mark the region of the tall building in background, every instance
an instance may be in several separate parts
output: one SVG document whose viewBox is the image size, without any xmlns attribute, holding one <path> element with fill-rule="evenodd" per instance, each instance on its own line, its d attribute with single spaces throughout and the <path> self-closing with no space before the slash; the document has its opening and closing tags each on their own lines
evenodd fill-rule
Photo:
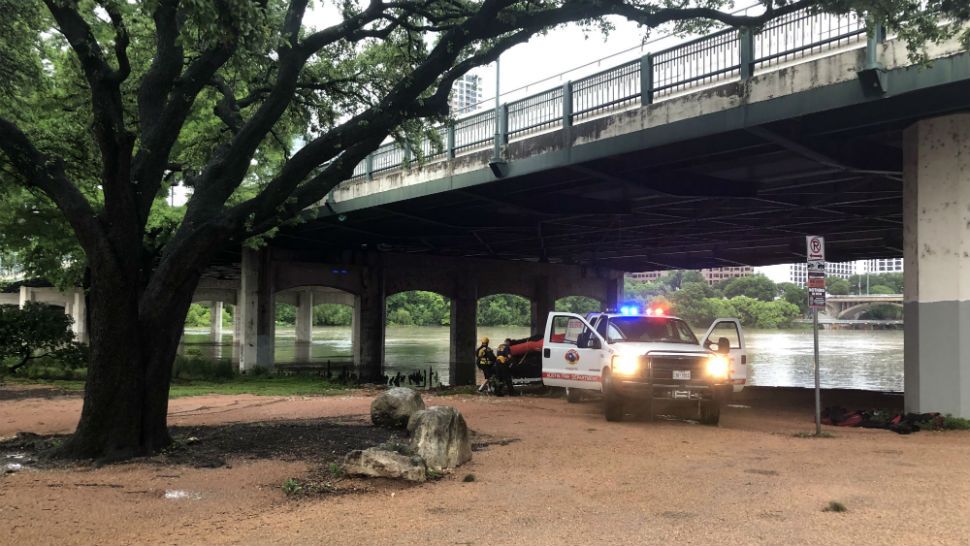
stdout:
<svg viewBox="0 0 970 546">
<path fill-rule="evenodd" d="M 773 281 L 777 283 L 789 282 L 804 287 L 807 282 L 807 266 L 805 262 L 790 264 L 786 264 L 756 268 L 756 272 L 767 276 Z M 846 279 L 856 274 L 862 273 L 865 264 L 861 260 L 851 262 L 826 262 L 826 274 L 829 278 L 834 277 Z"/>
<path fill-rule="evenodd" d="M 884 259 L 871 259 L 865 261 L 865 272 L 870 274 L 893 273 L 903 273 L 903 258 L 886 258 Z"/>
<path fill-rule="evenodd" d="M 456 116 L 473 111 L 482 99 L 482 81 L 480 76 L 468 73 L 464 75 L 454 83 L 449 102 L 450 111 L 451 115 Z"/>
</svg>

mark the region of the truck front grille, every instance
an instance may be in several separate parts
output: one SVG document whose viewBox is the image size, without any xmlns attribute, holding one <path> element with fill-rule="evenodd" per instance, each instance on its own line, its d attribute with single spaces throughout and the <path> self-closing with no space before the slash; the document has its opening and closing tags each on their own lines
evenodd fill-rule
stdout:
<svg viewBox="0 0 970 546">
<path fill-rule="evenodd" d="M 652 375 L 654 382 L 667 382 L 688 383 L 703 382 L 706 380 L 705 373 L 705 366 L 706 356 L 700 355 L 671 356 L 665 355 L 650 358 Z M 673 373 L 675 370 L 680 371 L 691 371 L 690 381 L 678 380 L 673 380 Z"/>
</svg>

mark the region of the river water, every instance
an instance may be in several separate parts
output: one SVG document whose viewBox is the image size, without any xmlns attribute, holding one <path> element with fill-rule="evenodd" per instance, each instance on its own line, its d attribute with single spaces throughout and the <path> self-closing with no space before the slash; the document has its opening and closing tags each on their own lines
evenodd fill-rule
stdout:
<svg viewBox="0 0 970 546">
<path fill-rule="evenodd" d="M 903 332 L 899 330 L 864 331 L 860 330 L 821 330 L 820 337 L 821 382 L 823 388 L 845 388 L 880 391 L 903 391 Z M 814 387 L 812 330 L 791 330 L 746 331 L 749 368 L 748 384 L 762 386 Z M 448 383 L 449 331 L 448 327 L 401 327 L 389 326 L 386 332 L 385 355 L 387 375 L 434 368 L 442 382 Z M 310 362 L 325 363 L 329 360 L 336 367 L 346 364 L 351 358 L 350 327 L 314 327 L 313 341 L 309 348 Z M 180 350 L 184 354 L 196 354 L 211 358 L 238 358 L 233 353 L 231 333 L 225 336 L 222 344 L 210 343 L 204 330 L 187 329 Z M 293 329 L 277 328 L 276 361 L 282 363 L 305 361 L 308 355 L 298 353 Z M 494 340 L 522 338 L 529 335 L 529 329 L 522 327 L 479 327 L 479 336 L 487 336 Z"/>
</svg>

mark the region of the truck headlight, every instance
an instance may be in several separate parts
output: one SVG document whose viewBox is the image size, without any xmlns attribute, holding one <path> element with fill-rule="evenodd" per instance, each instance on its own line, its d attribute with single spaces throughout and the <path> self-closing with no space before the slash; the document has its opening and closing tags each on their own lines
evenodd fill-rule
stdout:
<svg viewBox="0 0 970 546">
<path fill-rule="evenodd" d="M 729 367 L 728 359 L 721 355 L 710 355 L 707 360 L 706 365 L 706 371 L 708 376 L 721 379 L 727 379 Z"/>
<path fill-rule="evenodd" d="M 639 355 L 629 354 L 620 354 L 613 357 L 613 364 L 612 368 L 614 373 L 622 375 L 633 375 L 637 373 L 640 367 L 640 359 Z"/>
</svg>

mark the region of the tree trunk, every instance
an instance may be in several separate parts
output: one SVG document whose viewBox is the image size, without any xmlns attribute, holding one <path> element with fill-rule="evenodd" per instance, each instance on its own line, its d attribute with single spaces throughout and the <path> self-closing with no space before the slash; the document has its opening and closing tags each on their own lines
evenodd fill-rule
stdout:
<svg viewBox="0 0 970 546">
<path fill-rule="evenodd" d="M 74 458 L 114 460 L 152 454 L 172 443 L 167 428 L 168 395 L 172 367 L 183 328 L 184 320 L 198 279 L 195 275 L 187 288 L 173 291 L 163 302 L 140 302 L 142 290 L 130 280 L 98 273 L 98 267 L 92 267 L 91 284 L 88 296 L 90 352 L 82 413 L 75 433 L 62 449 L 62 456 Z"/>
</svg>

